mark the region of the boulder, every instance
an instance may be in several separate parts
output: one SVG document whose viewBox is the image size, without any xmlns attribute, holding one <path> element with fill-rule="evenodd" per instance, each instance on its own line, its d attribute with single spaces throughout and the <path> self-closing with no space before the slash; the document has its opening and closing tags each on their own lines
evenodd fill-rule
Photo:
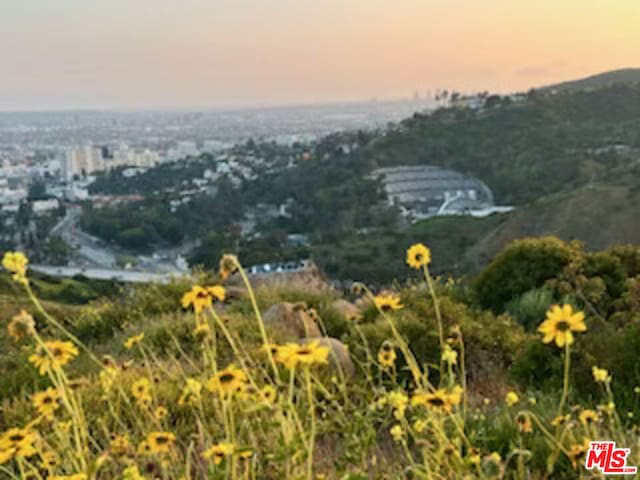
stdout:
<svg viewBox="0 0 640 480">
<path fill-rule="evenodd" d="M 309 343 L 314 341 L 318 341 L 320 345 L 329 347 L 329 363 L 327 367 L 328 372 L 336 376 L 340 380 L 344 377 L 345 380 L 351 378 L 355 372 L 355 367 L 348 349 L 348 347 L 339 340 L 331 337 L 318 337 L 316 338 L 308 338 L 304 340 L 304 344 Z"/>
<path fill-rule="evenodd" d="M 230 285 L 225 287 L 225 294 L 226 300 L 230 301 L 249 298 L 247 289 L 243 286 Z"/>
<path fill-rule="evenodd" d="M 283 302 L 271 306 L 263 315 L 265 326 L 275 342 L 297 341 L 302 338 L 311 337 L 320 337 L 321 333 L 317 325 L 307 311 L 305 303 L 293 303 Z"/>
<path fill-rule="evenodd" d="M 331 308 L 339 312 L 343 317 L 349 321 L 358 321 L 361 317 L 361 313 L 358 307 L 350 302 L 343 299 L 340 299 L 335 301 L 331 304 Z"/>
</svg>

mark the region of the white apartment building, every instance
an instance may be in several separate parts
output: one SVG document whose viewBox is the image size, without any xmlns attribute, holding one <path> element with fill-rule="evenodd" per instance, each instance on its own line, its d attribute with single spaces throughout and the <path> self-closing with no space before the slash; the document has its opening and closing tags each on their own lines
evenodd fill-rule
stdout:
<svg viewBox="0 0 640 480">
<path fill-rule="evenodd" d="M 90 146 L 85 146 L 73 148 L 68 151 L 66 157 L 62 163 L 62 177 L 67 181 L 71 180 L 75 175 L 82 176 L 90 175 L 95 172 L 123 166 L 142 167 L 149 167 L 155 165 L 160 162 L 159 154 L 148 149 L 138 152 L 126 145 L 121 145 L 113 150 L 113 154 L 106 158 L 103 157 L 103 149 Z"/>
<path fill-rule="evenodd" d="M 83 146 L 69 149 L 66 156 L 62 164 L 62 175 L 65 180 L 70 181 L 75 175 L 84 176 L 100 170 L 104 170 L 104 161 L 102 157 L 102 153 L 100 149 L 90 146 Z"/>
<path fill-rule="evenodd" d="M 60 205 L 58 199 L 52 198 L 53 199 L 41 200 L 33 201 L 32 206 L 33 212 L 37 215 L 59 208 Z"/>
</svg>

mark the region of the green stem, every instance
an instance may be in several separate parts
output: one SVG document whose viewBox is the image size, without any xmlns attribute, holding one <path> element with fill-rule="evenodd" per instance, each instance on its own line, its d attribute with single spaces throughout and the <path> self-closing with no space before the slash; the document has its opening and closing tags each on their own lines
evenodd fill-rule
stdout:
<svg viewBox="0 0 640 480">
<path fill-rule="evenodd" d="M 257 301 L 253 289 L 243 268 L 236 260 L 236 265 L 248 292 L 258 323 L 263 343 L 265 346 L 270 343 Z M 279 383 L 279 372 L 270 349 L 267 348 L 267 354 L 277 383 Z"/>
<path fill-rule="evenodd" d="M 565 342 L 565 355 L 564 372 L 563 387 L 563 391 L 561 399 L 558 410 L 558 415 L 561 415 L 568 397 L 569 383 L 570 359 L 570 346 L 569 342 Z"/>
<path fill-rule="evenodd" d="M 316 422 L 314 398 L 313 393 L 311 376 L 309 366 L 305 370 L 307 392 L 311 425 L 310 438 L 308 444 L 307 476 L 307 480 L 313 480 L 313 457 L 315 444 L 316 428 Z"/>
<path fill-rule="evenodd" d="M 436 318 L 440 348 L 441 354 L 444 350 L 445 343 L 443 327 L 441 315 L 439 306 L 439 302 L 434 288 L 432 279 L 427 266 L 425 265 L 423 268 L 425 277 L 434 306 Z M 440 374 L 441 378 L 444 370 L 444 362 L 440 354 Z"/>
</svg>

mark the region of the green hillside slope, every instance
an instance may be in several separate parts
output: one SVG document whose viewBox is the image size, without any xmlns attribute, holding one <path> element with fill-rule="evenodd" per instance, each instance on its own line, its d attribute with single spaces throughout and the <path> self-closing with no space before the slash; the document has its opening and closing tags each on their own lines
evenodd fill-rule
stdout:
<svg viewBox="0 0 640 480">
<path fill-rule="evenodd" d="M 585 243 L 585 247 L 590 250 L 604 249 L 616 244 L 640 244 L 640 225 L 637 206 L 640 202 L 640 188 L 626 185 L 605 184 L 600 186 L 584 187 L 568 193 L 562 193 L 548 196 L 521 209 L 508 216 L 507 220 L 481 238 L 464 254 L 472 269 L 476 270 L 486 264 L 492 257 L 509 243 L 518 238 L 554 235 L 565 240 L 579 240 Z"/>
<path fill-rule="evenodd" d="M 629 83 L 640 82 L 640 68 L 625 68 L 601 73 L 576 80 L 556 84 L 545 87 L 540 90 L 554 91 L 558 91 L 594 89 L 618 83 Z"/>
</svg>

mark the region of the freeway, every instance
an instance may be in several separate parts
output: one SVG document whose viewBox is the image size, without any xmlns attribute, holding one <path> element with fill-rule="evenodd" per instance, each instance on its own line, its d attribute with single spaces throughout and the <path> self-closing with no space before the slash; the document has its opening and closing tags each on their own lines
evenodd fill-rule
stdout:
<svg viewBox="0 0 640 480">
<path fill-rule="evenodd" d="M 181 274 L 189 271 L 181 258 L 181 251 L 188 249 L 186 245 L 177 249 L 157 250 L 155 254 L 150 256 L 143 256 L 128 252 L 109 244 L 103 240 L 88 234 L 79 228 L 78 221 L 82 212 L 81 208 L 76 206 L 69 206 L 65 217 L 52 229 L 51 234 L 59 235 L 65 242 L 73 248 L 74 264 L 89 268 L 110 269 L 114 268 L 118 262 L 118 257 L 136 258 L 137 269 L 155 273 Z"/>
<path fill-rule="evenodd" d="M 90 279 L 103 280 L 111 280 L 123 282 L 142 283 L 168 283 L 172 278 L 176 278 L 177 275 L 166 273 L 158 273 L 124 270 L 101 268 L 85 268 L 39 265 L 35 264 L 28 266 L 31 270 L 51 276 L 56 277 L 72 277 L 80 275 Z"/>
</svg>

